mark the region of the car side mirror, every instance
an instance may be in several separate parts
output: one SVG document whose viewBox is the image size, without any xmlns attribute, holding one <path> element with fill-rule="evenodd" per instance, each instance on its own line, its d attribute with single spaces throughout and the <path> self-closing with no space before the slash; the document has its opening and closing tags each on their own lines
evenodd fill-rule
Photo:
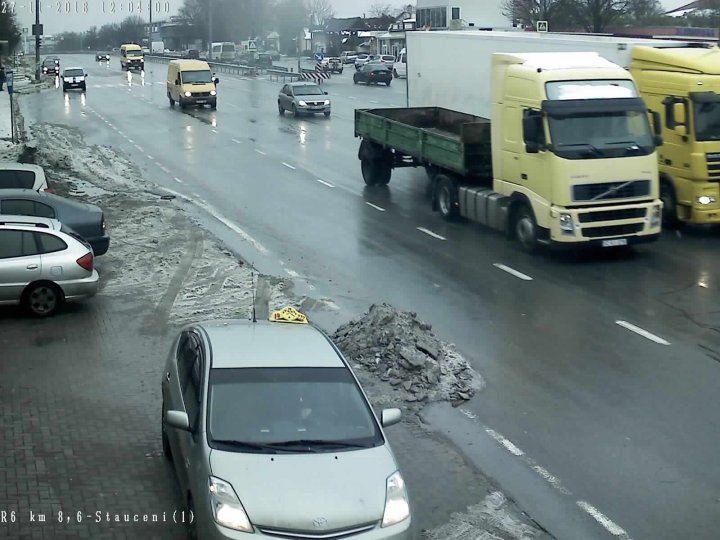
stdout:
<svg viewBox="0 0 720 540">
<path fill-rule="evenodd" d="M 396 424 L 400 422 L 402 415 L 401 410 L 397 408 L 391 408 L 382 410 L 381 415 L 381 423 L 383 427 L 388 427 Z"/>
<path fill-rule="evenodd" d="M 179 78 L 175 80 L 175 85 L 180 85 L 181 83 L 180 84 L 180 80 Z"/>
<path fill-rule="evenodd" d="M 186 431 L 191 431 L 189 423 L 189 419 L 187 413 L 182 411 L 174 410 L 168 410 L 165 415 L 165 422 L 168 426 Z"/>
<path fill-rule="evenodd" d="M 328 92 L 326 91 L 325 90 L 324 95 L 328 95 Z"/>
<path fill-rule="evenodd" d="M 215 77 L 213 80 L 216 85 L 219 84 L 220 80 L 218 77 Z"/>
</svg>

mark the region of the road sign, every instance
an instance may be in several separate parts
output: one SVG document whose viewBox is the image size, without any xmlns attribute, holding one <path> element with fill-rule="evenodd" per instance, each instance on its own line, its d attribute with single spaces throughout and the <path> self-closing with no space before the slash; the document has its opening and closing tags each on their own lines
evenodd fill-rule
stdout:
<svg viewBox="0 0 720 540">
<path fill-rule="evenodd" d="M 537 21 L 536 26 L 536 31 L 539 32 L 548 32 L 548 21 Z"/>
<path fill-rule="evenodd" d="M 27 34 L 28 32 L 28 28 L 26 27 L 22 29 L 22 32 L 23 34 Z"/>
<path fill-rule="evenodd" d="M 324 55 L 322 52 L 318 52 L 314 54 L 314 59 L 317 61 L 321 61 L 324 59 Z"/>
<path fill-rule="evenodd" d="M 32 27 L 32 35 L 35 36 L 42 36 L 43 34 L 43 24 L 33 24 Z"/>
<path fill-rule="evenodd" d="M 14 77 L 14 73 L 13 70 L 7 70 L 6 72 L 6 76 L 7 90 L 9 94 L 13 94 Z"/>
</svg>

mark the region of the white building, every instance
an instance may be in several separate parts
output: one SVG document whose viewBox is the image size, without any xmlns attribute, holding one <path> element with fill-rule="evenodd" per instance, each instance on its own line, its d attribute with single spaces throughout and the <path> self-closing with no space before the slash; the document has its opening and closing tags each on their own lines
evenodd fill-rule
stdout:
<svg viewBox="0 0 720 540">
<path fill-rule="evenodd" d="M 429 29 L 434 30 L 457 29 L 472 27 L 480 29 L 499 29 L 512 27 L 512 21 L 502 13 L 503 0 L 417 0 L 416 22 L 418 30 Z"/>
</svg>

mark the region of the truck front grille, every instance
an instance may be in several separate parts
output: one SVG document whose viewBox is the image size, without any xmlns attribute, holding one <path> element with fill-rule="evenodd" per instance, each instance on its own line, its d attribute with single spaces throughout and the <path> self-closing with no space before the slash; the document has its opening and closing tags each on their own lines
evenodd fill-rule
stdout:
<svg viewBox="0 0 720 540">
<path fill-rule="evenodd" d="M 192 92 L 192 96 L 195 97 L 206 97 L 210 96 L 210 92 L 208 91 L 204 91 L 206 92 Z"/>
<path fill-rule="evenodd" d="M 710 153 L 706 154 L 708 173 L 708 179 L 711 181 L 720 181 L 720 153 Z"/>
<path fill-rule="evenodd" d="M 584 237 L 591 238 L 614 236 L 619 236 L 635 234 L 639 232 L 643 229 L 643 223 L 633 223 L 631 224 L 615 225 L 584 228 L 581 230 Z"/>
<path fill-rule="evenodd" d="M 604 221 L 612 221 L 629 219 L 642 218 L 646 216 L 647 212 L 647 208 L 625 208 L 627 209 L 607 210 L 592 212 L 578 214 L 578 219 L 580 223 L 588 223 Z"/>
<path fill-rule="evenodd" d="M 584 201 L 635 198 L 650 196 L 651 185 L 650 180 L 634 180 L 632 181 L 606 182 L 606 183 L 574 185 L 572 188 L 573 200 L 577 202 Z"/>
</svg>

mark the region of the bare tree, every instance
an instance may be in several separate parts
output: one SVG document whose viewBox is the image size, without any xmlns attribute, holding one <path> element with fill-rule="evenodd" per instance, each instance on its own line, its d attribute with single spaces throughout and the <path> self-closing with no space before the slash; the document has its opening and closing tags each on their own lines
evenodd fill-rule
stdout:
<svg viewBox="0 0 720 540">
<path fill-rule="evenodd" d="M 628 8 L 629 0 L 571 0 L 569 3 L 570 12 L 576 22 L 583 27 L 587 32 L 599 33 L 604 31 L 606 27 L 619 20 Z"/>
<path fill-rule="evenodd" d="M 388 3 L 376 2 L 370 6 L 369 13 L 369 17 L 378 17 L 392 16 L 396 10 Z"/>
<path fill-rule="evenodd" d="M 516 22 L 529 26 L 534 27 L 538 21 L 548 21 L 548 25 L 550 30 L 566 29 L 571 23 L 570 12 L 568 9 L 569 0 L 504 0 L 501 7 L 503 15 Z"/>
<path fill-rule="evenodd" d="M 308 11 L 311 24 L 319 26 L 323 24 L 326 20 L 335 17 L 335 11 L 329 0 L 308 0 Z"/>
</svg>

